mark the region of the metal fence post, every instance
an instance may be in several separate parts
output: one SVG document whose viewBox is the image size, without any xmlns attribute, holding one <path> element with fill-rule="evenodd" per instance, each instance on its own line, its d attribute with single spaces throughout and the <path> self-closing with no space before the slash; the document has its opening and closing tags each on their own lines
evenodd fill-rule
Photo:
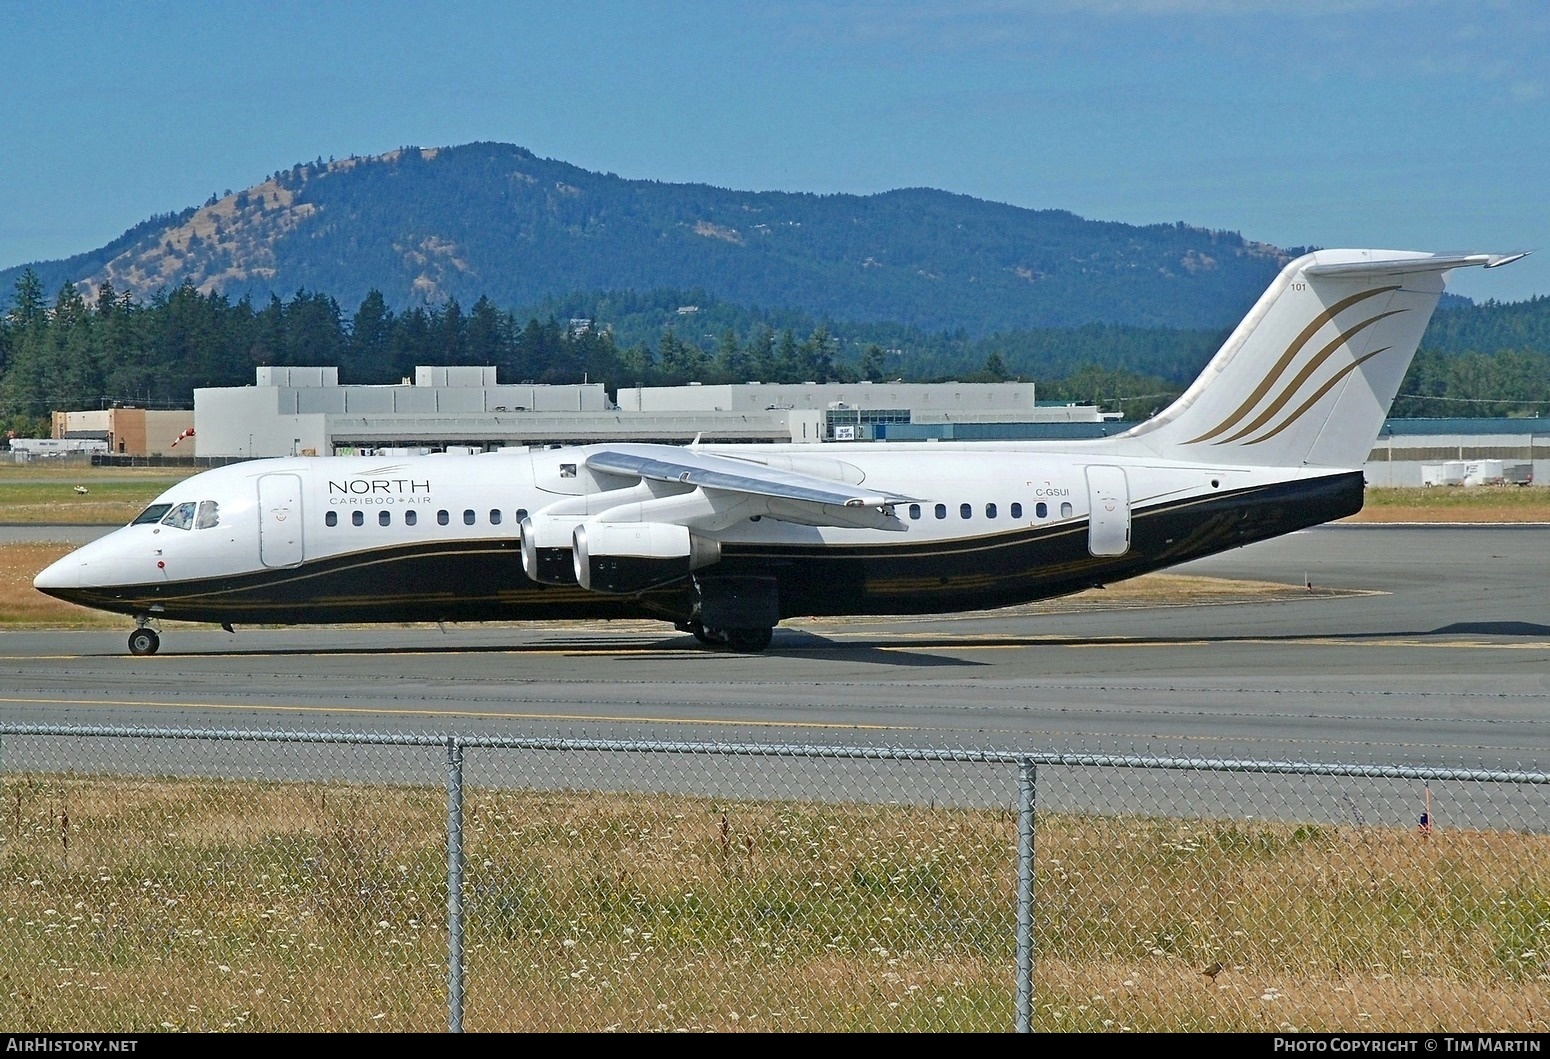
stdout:
<svg viewBox="0 0 1550 1059">
<path fill-rule="evenodd" d="M 1031 1033 L 1032 985 L 1033 966 L 1032 951 L 1032 916 L 1034 867 L 1034 824 L 1036 777 L 1036 766 L 1032 760 L 1024 759 L 1019 766 L 1019 826 L 1018 849 L 1017 939 L 1016 1032 Z"/>
<path fill-rule="evenodd" d="M 463 748 L 454 735 L 447 739 L 447 852 L 449 975 L 449 1032 L 462 1032 L 463 988 L 463 910 L 462 906 L 463 860 L 462 827 L 463 807 L 462 770 Z"/>
</svg>

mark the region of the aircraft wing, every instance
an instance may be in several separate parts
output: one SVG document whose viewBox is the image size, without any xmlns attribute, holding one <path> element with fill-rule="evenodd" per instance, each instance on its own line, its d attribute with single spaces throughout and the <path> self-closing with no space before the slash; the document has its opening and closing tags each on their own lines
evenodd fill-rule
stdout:
<svg viewBox="0 0 1550 1059">
<path fill-rule="evenodd" d="M 917 498 L 891 492 L 865 491 L 849 483 L 770 467 L 751 461 L 674 446 L 656 445 L 618 445 L 590 455 L 585 464 L 594 471 L 690 485 L 701 488 L 811 504 L 855 508 L 885 509 Z"/>
</svg>

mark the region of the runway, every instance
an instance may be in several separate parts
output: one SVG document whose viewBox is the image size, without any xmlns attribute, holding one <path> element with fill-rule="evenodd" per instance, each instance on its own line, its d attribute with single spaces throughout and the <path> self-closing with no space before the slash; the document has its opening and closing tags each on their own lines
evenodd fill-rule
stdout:
<svg viewBox="0 0 1550 1059">
<path fill-rule="evenodd" d="M 162 653 L 137 659 L 124 651 L 127 631 L 32 631 L 0 633 L 0 717 L 24 723 L 484 733 L 576 737 L 943 747 L 1539 770 L 1550 757 L 1550 526 L 1326 526 L 1187 565 L 1174 573 L 1273 582 L 1286 588 L 1268 596 L 1221 594 L 1185 605 L 1166 600 L 1035 607 L 948 617 L 785 622 L 766 653 L 753 656 L 713 651 L 664 624 L 305 628 L 220 631 L 184 626 L 164 628 Z"/>
</svg>

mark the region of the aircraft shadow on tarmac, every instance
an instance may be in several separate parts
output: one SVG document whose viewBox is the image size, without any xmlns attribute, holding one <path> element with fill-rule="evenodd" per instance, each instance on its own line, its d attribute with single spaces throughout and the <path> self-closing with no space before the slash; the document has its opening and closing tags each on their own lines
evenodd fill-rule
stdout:
<svg viewBox="0 0 1550 1059">
<path fill-rule="evenodd" d="M 1465 622 L 1446 625 L 1432 631 L 1431 635 L 1481 635 L 1534 637 L 1539 638 L 1550 637 L 1550 625 L 1519 621 L 1502 621 L 1500 622 Z"/>
<path fill-rule="evenodd" d="M 254 648 L 235 646 L 205 650 L 164 650 L 155 657 L 320 657 L 370 654 L 375 656 L 464 655 L 643 655 L 744 658 L 751 662 L 761 658 L 779 659 L 782 655 L 821 655 L 849 661 L 872 662 L 898 667 L 977 667 L 988 663 L 926 652 L 934 648 L 1032 645 L 1035 641 L 1003 637 L 957 637 L 944 635 L 930 640 L 878 637 L 874 640 L 839 641 L 805 630 L 778 629 L 769 648 L 757 654 L 740 654 L 731 650 L 703 645 L 690 636 L 641 636 L 623 633 L 576 636 L 536 642 L 465 644 L 442 644 L 431 638 L 415 644 L 364 646 L 356 644 L 334 646 L 304 645 Z"/>
</svg>

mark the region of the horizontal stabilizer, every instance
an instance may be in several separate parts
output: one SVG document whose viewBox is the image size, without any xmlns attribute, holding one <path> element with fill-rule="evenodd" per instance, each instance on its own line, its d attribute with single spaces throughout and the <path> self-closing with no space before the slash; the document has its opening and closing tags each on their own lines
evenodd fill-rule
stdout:
<svg viewBox="0 0 1550 1059">
<path fill-rule="evenodd" d="M 1503 253 L 1439 253 L 1420 256 L 1395 257 L 1382 251 L 1365 251 L 1371 258 L 1308 265 L 1301 271 L 1310 276 L 1380 276 L 1443 271 L 1451 268 L 1477 266 L 1492 268 L 1511 263 L 1528 255 L 1530 251 Z"/>
</svg>

